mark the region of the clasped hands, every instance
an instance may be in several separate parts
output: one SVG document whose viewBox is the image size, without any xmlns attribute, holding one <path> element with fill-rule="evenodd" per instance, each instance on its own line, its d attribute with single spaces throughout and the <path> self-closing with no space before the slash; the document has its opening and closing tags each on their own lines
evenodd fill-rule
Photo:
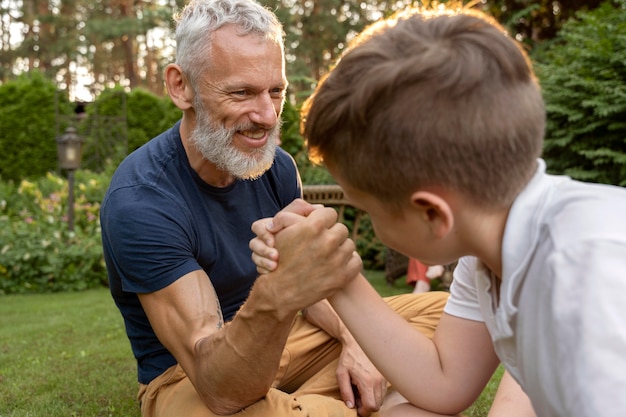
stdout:
<svg viewBox="0 0 626 417">
<path fill-rule="evenodd" d="M 303 308 L 330 295 L 360 274 L 362 267 L 362 261 L 355 249 L 354 242 L 349 239 L 349 233 L 346 226 L 337 222 L 337 213 L 333 208 L 310 204 L 301 199 L 296 199 L 272 218 L 261 219 L 253 223 L 252 230 L 257 236 L 250 241 L 249 247 L 252 251 L 252 258 L 260 274 L 277 273 L 288 276 L 285 283 L 287 287 L 295 283 L 312 291 L 310 302 L 303 304 Z"/>
<path fill-rule="evenodd" d="M 349 235 L 348 229 L 342 224 L 337 222 L 337 212 L 332 208 L 307 203 L 303 200 L 297 199 L 272 218 L 258 220 L 251 227 L 256 236 L 249 244 L 252 254 L 252 258 L 260 274 L 274 274 L 277 279 L 285 279 L 286 293 L 295 287 L 301 298 L 301 308 L 305 308 L 332 295 L 360 274 L 362 267 L 362 262 Z M 336 373 L 342 400 L 351 408 L 356 407 L 359 415 L 365 417 L 380 409 L 387 390 L 387 381 L 373 365 L 346 329 L 349 337 L 344 337 L 341 354 Z"/>
</svg>

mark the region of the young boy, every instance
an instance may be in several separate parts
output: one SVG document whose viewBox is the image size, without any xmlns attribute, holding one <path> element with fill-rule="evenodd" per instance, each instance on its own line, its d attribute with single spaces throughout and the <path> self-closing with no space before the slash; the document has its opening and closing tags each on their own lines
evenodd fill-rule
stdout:
<svg viewBox="0 0 626 417">
<path fill-rule="evenodd" d="M 385 415 L 399 416 L 459 413 L 476 399 L 500 360 L 529 396 L 538 416 L 622 417 L 626 412 L 626 276 L 626 191 L 618 187 L 577 182 L 566 177 L 548 175 L 542 159 L 545 112 L 540 89 L 526 54 L 498 24 L 484 15 L 466 10 L 459 12 L 407 13 L 379 23 L 362 33 L 318 87 L 304 109 L 304 131 L 311 155 L 324 163 L 353 204 L 369 212 L 377 235 L 386 245 L 428 264 L 446 264 L 460 258 L 448 303 L 432 341 L 412 328 L 389 309 L 361 275 L 330 298 L 332 305 L 379 370 L 409 402 L 386 403 Z M 293 236 L 278 231 L 298 219 L 291 213 L 281 213 L 270 223 L 254 225 L 259 240 L 280 250 Z M 276 267 L 277 251 L 254 254 L 260 271 Z"/>
</svg>

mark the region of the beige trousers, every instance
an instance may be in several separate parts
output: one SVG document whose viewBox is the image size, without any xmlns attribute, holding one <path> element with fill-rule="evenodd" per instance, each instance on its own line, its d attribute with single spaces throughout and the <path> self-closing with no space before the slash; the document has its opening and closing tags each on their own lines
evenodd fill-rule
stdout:
<svg viewBox="0 0 626 417">
<path fill-rule="evenodd" d="M 234 415 L 240 417 L 356 417 L 356 410 L 346 407 L 341 399 L 335 373 L 342 345 L 324 331 L 310 324 L 303 318 L 298 316 L 295 321 L 285 347 L 273 386 L 264 398 Z M 147 385 L 140 385 L 138 396 L 141 406 L 142 417 L 217 417 L 203 403 L 189 380 L 180 366 L 174 365 Z M 428 337 L 432 336 L 442 314 L 448 295 L 444 292 L 428 292 L 419 294 L 406 294 L 384 298 L 389 306 Z"/>
</svg>

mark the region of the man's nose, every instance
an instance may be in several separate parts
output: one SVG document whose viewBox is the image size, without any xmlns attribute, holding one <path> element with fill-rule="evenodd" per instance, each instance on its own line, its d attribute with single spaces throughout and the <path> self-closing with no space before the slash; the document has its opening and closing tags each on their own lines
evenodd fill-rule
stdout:
<svg viewBox="0 0 626 417">
<path fill-rule="evenodd" d="M 250 114 L 250 120 L 266 128 L 271 128 L 277 123 L 278 117 L 278 111 L 277 105 L 269 93 L 258 94 L 255 101 L 254 108 Z"/>
</svg>

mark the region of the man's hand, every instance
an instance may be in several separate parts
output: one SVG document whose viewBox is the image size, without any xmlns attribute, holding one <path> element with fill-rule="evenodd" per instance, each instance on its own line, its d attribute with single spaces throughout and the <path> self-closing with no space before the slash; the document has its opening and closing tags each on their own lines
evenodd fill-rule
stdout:
<svg viewBox="0 0 626 417">
<path fill-rule="evenodd" d="M 296 199 L 273 217 L 261 219 L 253 223 L 252 230 L 257 236 L 251 240 L 249 246 L 252 251 L 252 259 L 257 266 L 257 271 L 260 274 L 268 273 L 276 269 L 279 256 L 278 252 L 275 248 L 275 234 L 281 230 L 304 219 L 313 211 L 324 206 L 318 204 L 312 205 L 301 199 Z"/>
<path fill-rule="evenodd" d="M 346 226 L 337 222 L 337 212 L 332 208 L 319 208 L 275 234 L 275 248 L 281 256 L 276 269 L 260 277 L 261 282 L 265 282 L 279 292 L 284 302 L 281 306 L 287 309 L 295 307 L 297 311 L 329 296 L 358 276 L 362 268 L 362 263 L 353 241 L 349 239 L 349 232 Z M 289 213 L 289 219 L 293 218 L 293 213 Z"/>
<path fill-rule="evenodd" d="M 341 343 L 342 347 L 336 371 L 336 377 L 341 397 L 348 407 L 357 409 L 359 415 L 364 417 L 380 408 L 387 389 L 387 382 L 370 361 L 356 341 L 337 315 L 326 299 L 307 308 L 305 317 L 307 321 L 322 329 L 335 338 Z"/>
<path fill-rule="evenodd" d="M 349 407 L 356 407 L 359 416 L 366 417 L 372 413 L 379 410 L 382 404 L 386 394 L 388 385 L 386 380 L 374 366 L 359 346 L 355 343 L 343 344 L 342 352 L 340 356 L 336 374 L 342 399 Z"/>
</svg>

